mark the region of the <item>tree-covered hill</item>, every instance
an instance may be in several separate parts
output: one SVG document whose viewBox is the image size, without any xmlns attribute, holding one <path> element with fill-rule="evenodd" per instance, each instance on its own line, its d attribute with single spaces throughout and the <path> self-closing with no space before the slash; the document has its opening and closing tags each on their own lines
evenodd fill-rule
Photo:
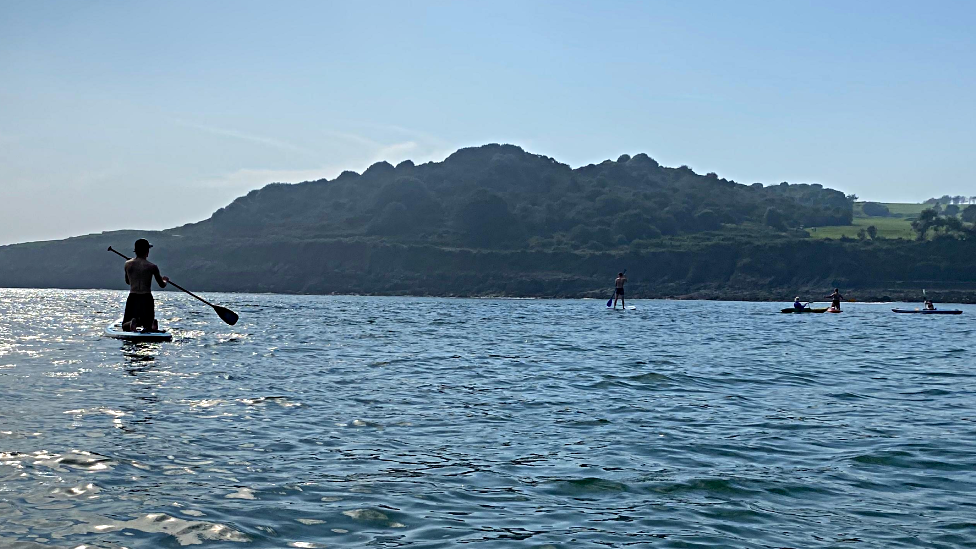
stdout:
<svg viewBox="0 0 976 549">
<path fill-rule="evenodd" d="M 700 176 L 687 167 L 667 168 L 641 153 L 575 169 L 511 145 L 488 145 L 459 150 L 444 161 L 419 165 L 376 163 L 362 174 L 347 172 L 332 180 L 270 185 L 239 198 L 204 221 L 159 232 L 117 231 L 62 240 L 0 247 L 0 287 L 124 288 L 119 258 L 105 251 L 108 245 L 128 251 L 136 238 L 146 236 L 156 244 L 151 256 L 166 274 L 201 291 L 234 291 L 438 295 L 603 296 L 617 271 L 627 267 L 633 297 L 678 296 L 787 299 L 806 291 L 812 298 L 829 285 L 860 291 L 859 297 L 911 297 L 922 287 L 969 300 L 976 298 L 976 241 L 966 233 L 942 231 L 929 240 L 811 240 L 807 228 L 851 224 L 853 204 L 843 193 L 814 184 L 744 185 L 710 174 Z"/>
<path fill-rule="evenodd" d="M 840 192 L 813 185 L 742 185 L 711 174 L 700 176 L 687 167 L 665 168 L 643 153 L 574 169 L 549 157 L 531 154 L 513 145 L 490 145 L 459 150 L 442 162 L 416 165 L 406 160 L 395 167 L 385 162 L 376 163 L 360 175 L 348 171 L 336 178 L 291 185 L 273 184 L 252 192 L 220 210 L 197 230 L 211 230 L 214 236 L 375 237 L 387 242 L 414 243 L 494 249 L 548 249 L 562 245 L 572 249 L 608 250 L 640 240 L 718 230 L 724 225 L 765 224 L 780 231 L 792 227 L 850 224 L 853 215 L 851 202 Z"/>
</svg>

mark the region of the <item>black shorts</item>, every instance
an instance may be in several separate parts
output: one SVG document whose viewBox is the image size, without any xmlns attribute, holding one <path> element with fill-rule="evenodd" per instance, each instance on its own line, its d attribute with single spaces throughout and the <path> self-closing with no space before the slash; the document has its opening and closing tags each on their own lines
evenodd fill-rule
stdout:
<svg viewBox="0 0 976 549">
<path fill-rule="evenodd" d="M 616 294 L 622 296 L 624 295 L 624 288 L 616 288 Z"/>
<path fill-rule="evenodd" d="M 137 326 L 150 327 L 155 318 L 154 309 L 154 300 L 152 294 L 134 294 L 130 293 L 126 302 L 123 318 L 123 323 L 135 318 Z"/>
</svg>

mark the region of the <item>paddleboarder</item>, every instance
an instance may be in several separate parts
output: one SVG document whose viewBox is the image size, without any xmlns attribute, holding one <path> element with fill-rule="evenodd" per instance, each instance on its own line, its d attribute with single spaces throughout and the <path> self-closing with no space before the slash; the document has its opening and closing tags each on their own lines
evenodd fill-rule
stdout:
<svg viewBox="0 0 976 549">
<path fill-rule="evenodd" d="M 839 311 L 841 307 L 841 302 L 844 298 L 839 292 L 839 288 L 835 288 L 831 294 L 824 297 L 830 299 L 831 299 L 831 308 Z"/>
<path fill-rule="evenodd" d="M 163 282 L 159 282 L 161 288 L 167 284 L 171 285 L 213 308 L 214 312 L 225 322 L 230 325 L 234 325 L 239 321 L 239 316 L 233 311 L 225 307 L 213 304 L 176 283 L 171 280 L 167 277 L 162 277 Z M 109 246 L 107 251 L 114 253 L 127 261 L 127 262 L 132 260 L 128 257 Z M 156 273 L 157 281 L 159 281 L 158 272 L 158 267 Z M 146 284 L 147 288 L 151 285 L 151 280 Z M 146 245 L 151 247 L 146 240 Z M 126 280 L 129 283 L 128 274 Z M 146 255 L 148 256 L 148 250 Z"/>
<path fill-rule="evenodd" d="M 621 304 L 622 308 L 626 308 L 625 304 L 624 293 L 624 284 L 626 283 L 627 279 L 623 272 L 619 272 L 617 277 L 615 281 L 615 292 L 613 304 L 613 308 L 616 308 L 617 300 L 619 297 Z"/>
<path fill-rule="evenodd" d="M 140 327 L 145 330 L 158 331 L 158 324 L 155 318 L 154 309 L 154 301 L 151 291 L 152 278 L 155 278 L 160 288 L 165 288 L 169 279 L 160 275 L 158 266 L 148 261 L 149 252 L 152 245 L 145 239 L 141 238 L 135 241 L 134 250 L 136 257 L 126 261 L 124 267 L 126 283 L 130 285 L 130 292 L 126 302 L 122 325 L 124 331 L 135 331 Z"/>
</svg>

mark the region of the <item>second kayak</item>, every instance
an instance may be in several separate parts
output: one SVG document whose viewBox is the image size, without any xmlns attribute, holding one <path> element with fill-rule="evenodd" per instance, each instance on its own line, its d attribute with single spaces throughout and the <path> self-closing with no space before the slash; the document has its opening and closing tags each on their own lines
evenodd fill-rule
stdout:
<svg viewBox="0 0 976 549">
<path fill-rule="evenodd" d="M 942 314 L 955 315 L 962 314 L 963 311 L 959 310 L 948 310 L 928 309 L 930 310 L 922 309 L 903 309 L 895 308 L 891 310 L 896 313 L 924 314 Z"/>
</svg>

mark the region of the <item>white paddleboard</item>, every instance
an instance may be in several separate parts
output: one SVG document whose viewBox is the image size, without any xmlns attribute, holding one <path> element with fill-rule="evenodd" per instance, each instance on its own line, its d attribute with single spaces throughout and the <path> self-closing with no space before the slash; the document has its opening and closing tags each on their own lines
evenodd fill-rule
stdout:
<svg viewBox="0 0 976 549">
<path fill-rule="evenodd" d="M 123 330 L 121 324 L 121 318 L 106 327 L 105 332 L 106 336 L 128 341 L 149 342 L 172 341 L 172 334 L 166 331 L 154 332 L 144 332 L 138 331 L 132 332 Z"/>
</svg>

